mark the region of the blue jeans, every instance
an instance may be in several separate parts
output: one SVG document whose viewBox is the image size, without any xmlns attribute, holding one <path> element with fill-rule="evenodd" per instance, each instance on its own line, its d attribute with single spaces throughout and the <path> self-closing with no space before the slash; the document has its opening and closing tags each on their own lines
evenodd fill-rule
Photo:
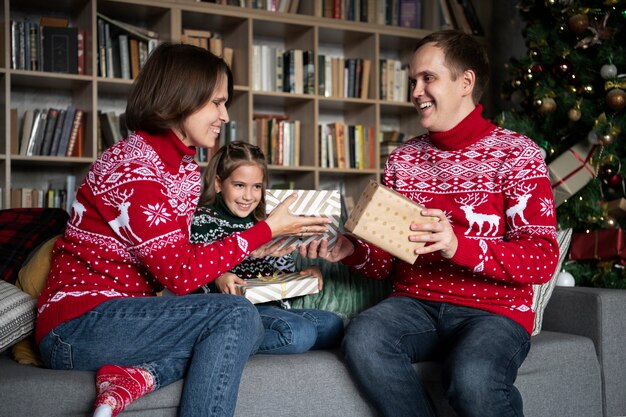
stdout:
<svg viewBox="0 0 626 417">
<path fill-rule="evenodd" d="M 268 354 L 285 354 L 302 353 L 312 349 L 325 349 L 337 346 L 343 335 L 343 320 L 336 314 L 328 311 L 312 309 L 285 309 L 271 305 L 259 305 L 257 306 L 265 332 L 265 336 L 259 348 L 257 353 Z"/>
<path fill-rule="evenodd" d="M 427 302 L 407 297 L 398 296 L 388 298 L 354 318 L 347 328 L 342 347 L 349 368 L 358 385 L 383 416 L 406 417 L 434 417 L 436 414 L 423 382 L 411 363 L 425 361 L 440 361 L 442 365 L 442 381 L 445 395 L 459 417 L 523 417 L 522 397 L 513 384 L 530 347 L 530 335 L 521 325 L 508 318 L 476 309 L 435 302 Z"/>
<path fill-rule="evenodd" d="M 42 340 L 39 347 L 45 365 L 54 369 L 96 370 L 106 363 L 124 366 L 139 366 L 151 372 L 157 389 L 185 377 L 179 416 L 233 416 L 241 375 L 248 357 L 255 351 L 263 336 L 263 329 L 256 309 L 246 298 L 220 294 L 200 294 L 175 297 L 118 298 L 108 301 L 79 317 L 59 325 Z"/>
</svg>

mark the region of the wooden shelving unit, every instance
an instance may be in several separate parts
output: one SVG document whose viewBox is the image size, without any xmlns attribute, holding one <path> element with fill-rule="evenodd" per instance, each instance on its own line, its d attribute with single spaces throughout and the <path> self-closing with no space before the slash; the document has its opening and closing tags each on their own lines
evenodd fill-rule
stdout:
<svg viewBox="0 0 626 417">
<path fill-rule="evenodd" d="M 392 58 L 408 63 L 415 41 L 439 27 L 438 0 L 422 0 L 423 29 L 412 29 L 326 18 L 322 18 L 321 1 L 302 1 L 297 15 L 187 0 L 1 0 L 0 21 L 3 25 L 0 47 L 4 58 L 0 60 L 0 129 L 4 133 L 0 138 L 0 186 L 2 190 L 2 208 L 10 208 L 10 188 L 35 187 L 44 189 L 63 185 L 68 174 L 75 175 L 79 185 L 98 153 L 98 110 L 122 112 L 132 81 L 102 77 L 98 73 L 98 46 L 97 13 L 157 32 L 161 41 L 179 42 L 183 28 L 211 30 L 222 33 L 224 46 L 234 49 L 233 69 L 235 84 L 234 98 L 229 111 L 231 119 L 237 120 L 237 140 L 247 140 L 253 136 L 253 114 L 260 112 L 279 112 L 301 121 L 301 142 L 300 167 L 271 166 L 271 183 L 293 181 L 296 188 L 314 189 L 343 184 L 343 191 L 356 199 L 368 180 L 380 178 L 381 169 L 341 169 L 321 168 L 317 125 L 333 120 L 353 124 L 374 125 L 376 133 L 383 129 L 396 129 L 412 134 L 420 133 L 416 113 L 410 103 L 384 101 L 379 99 L 379 59 Z M 372 65 L 367 99 L 323 97 L 317 94 L 297 94 L 277 92 L 255 91 L 252 87 L 254 72 L 252 47 L 255 41 L 268 40 L 288 47 L 314 51 L 316 73 L 315 92 L 317 92 L 317 55 L 327 50 L 341 51 L 347 57 L 371 59 Z M 86 29 L 86 75 L 65 74 L 11 69 L 11 20 L 29 17 L 36 19 L 40 16 L 59 16 L 69 18 L 70 25 Z M 84 151 L 82 157 L 22 156 L 16 154 L 11 138 L 19 134 L 24 110 L 45 107 L 66 107 L 70 104 L 83 109 L 85 113 Z M 17 122 L 11 118 L 11 108 L 17 109 Z M 378 151 L 372 157 L 378 162 Z"/>
</svg>

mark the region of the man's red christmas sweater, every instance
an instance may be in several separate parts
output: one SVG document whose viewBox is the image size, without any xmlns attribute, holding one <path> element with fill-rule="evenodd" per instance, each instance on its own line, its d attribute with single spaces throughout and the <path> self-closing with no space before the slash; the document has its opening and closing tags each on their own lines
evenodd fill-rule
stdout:
<svg viewBox="0 0 626 417">
<path fill-rule="evenodd" d="M 391 274 L 394 278 L 392 296 L 406 296 L 481 309 L 512 318 L 531 333 L 535 314 L 532 309 L 533 285 L 547 282 L 555 271 L 559 253 L 556 237 L 555 209 L 547 168 L 537 145 L 528 138 L 515 132 L 497 127 L 481 117 L 482 106 L 478 107 L 451 131 L 425 134 L 411 139 L 391 154 L 385 167 L 384 180 L 386 185 L 424 206 L 443 210 L 450 221 L 458 240 L 458 250 L 451 260 L 444 259 L 438 252 L 420 256 L 414 265 L 410 265 L 367 243 L 358 240 L 355 253 L 342 261 L 368 277 L 382 279 Z"/>
<path fill-rule="evenodd" d="M 96 160 L 78 191 L 65 234 L 55 245 L 50 273 L 44 290 L 38 300 L 37 342 L 62 322 L 75 318 L 112 298 L 153 296 L 164 287 L 177 294 L 186 294 L 213 280 L 248 256 L 250 252 L 271 239 L 271 230 L 263 220 L 246 231 L 236 233 L 222 240 L 207 244 L 193 244 L 189 242 L 189 232 L 192 216 L 196 208 L 201 188 L 200 166 L 194 161 L 195 148 L 186 147 L 170 130 L 165 136 L 154 136 L 139 132 L 108 149 Z"/>
</svg>

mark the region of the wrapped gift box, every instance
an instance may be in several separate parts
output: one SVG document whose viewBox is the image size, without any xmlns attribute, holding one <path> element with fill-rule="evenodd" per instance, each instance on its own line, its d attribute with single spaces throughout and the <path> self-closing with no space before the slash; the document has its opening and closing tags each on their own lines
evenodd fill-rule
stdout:
<svg viewBox="0 0 626 417">
<path fill-rule="evenodd" d="M 298 199 L 290 206 L 290 210 L 293 214 L 307 216 L 322 216 L 330 218 L 333 221 L 327 225 L 328 231 L 325 233 L 302 238 L 296 236 L 276 238 L 273 242 L 278 241 L 284 242 L 280 247 L 281 248 L 292 245 L 298 246 L 302 244 L 308 244 L 315 240 L 320 240 L 324 238 L 328 239 L 329 249 L 333 246 L 337 239 L 341 214 L 341 199 L 338 191 L 334 190 L 319 191 L 311 190 L 278 190 L 268 189 L 266 192 L 266 210 L 268 214 L 277 206 L 289 196 L 294 193 L 298 193 Z"/>
<path fill-rule="evenodd" d="M 607 211 L 608 215 L 618 219 L 626 216 L 626 198 L 617 199 L 607 202 Z"/>
<path fill-rule="evenodd" d="M 344 226 L 346 230 L 363 239 L 377 246 L 404 261 L 413 264 L 418 256 L 413 252 L 417 247 L 425 245 L 422 243 L 408 241 L 410 236 L 418 233 L 410 231 L 410 224 L 438 221 L 436 217 L 425 217 L 420 214 L 424 207 L 397 192 L 375 182 L 371 181 L 364 191 Z"/>
<path fill-rule="evenodd" d="M 590 161 L 596 147 L 585 140 L 575 145 L 566 151 L 553 161 L 548 166 L 555 203 L 557 207 L 584 187 L 590 180 L 596 176 L 595 170 Z"/>
<path fill-rule="evenodd" d="M 593 231 L 588 233 L 573 233 L 570 247 L 569 258 L 573 260 L 583 261 L 594 260 L 604 261 L 617 259 L 626 260 L 626 234 L 623 229 L 605 229 Z"/>
<path fill-rule="evenodd" d="M 298 272 L 292 273 L 285 273 L 277 275 L 246 280 L 247 284 L 239 286 L 242 294 L 244 296 L 254 304 L 291 298 L 293 297 L 318 293 L 318 278 L 312 275 L 302 275 Z"/>
</svg>

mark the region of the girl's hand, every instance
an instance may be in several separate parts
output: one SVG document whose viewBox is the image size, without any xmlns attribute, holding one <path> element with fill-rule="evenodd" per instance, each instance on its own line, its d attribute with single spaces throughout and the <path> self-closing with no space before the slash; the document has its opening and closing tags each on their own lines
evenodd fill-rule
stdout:
<svg viewBox="0 0 626 417">
<path fill-rule="evenodd" d="M 320 241 L 322 242 L 315 241 L 311 242 L 308 246 L 302 245 L 298 248 L 301 255 L 312 259 L 320 258 L 332 262 L 337 262 L 353 254 L 355 250 L 354 244 L 347 238 L 343 234 L 339 233 L 334 246 L 329 252 L 328 247 L 328 242 L 325 238 Z"/>
<path fill-rule="evenodd" d="M 311 275 L 317 277 L 318 281 L 318 290 L 322 292 L 323 286 L 323 277 L 321 271 L 318 267 L 312 266 L 304 269 L 298 274 L 303 275 Z"/>
<path fill-rule="evenodd" d="M 245 285 L 246 281 L 240 278 L 235 274 L 228 272 L 223 274 L 214 281 L 219 291 L 220 292 L 225 294 L 242 295 L 237 285 Z"/>
<path fill-rule="evenodd" d="M 284 243 L 282 241 L 278 241 L 272 244 L 272 242 L 265 244 L 259 247 L 255 250 L 250 253 L 250 256 L 257 258 L 262 258 L 268 256 L 277 257 L 281 257 L 287 255 L 295 250 L 296 246 L 294 245 L 287 246 L 281 249 L 278 248 Z"/>
<path fill-rule="evenodd" d="M 425 246 L 415 249 L 415 254 L 420 255 L 440 251 L 442 258 L 450 259 L 454 256 L 458 248 L 458 240 L 450 223 L 444 212 L 438 209 L 425 209 L 420 213 L 424 216 L 429 216 L 438 218 L 439 222 L 428 222 L 417 224 L 411 224 L 410 229 L 416 232 L 427 232 L 409 236 L 409 240 L 413 242 L 423 242 L 427 243 Z"/>
<path fill-rule="evenodd" d="M 288 197 L 271 212 L 266 220 L 265 220 L 272 232 L 272 237 L 285 236 L 293 236 L 306 237 L 324 233 L 328 230 L 326 226 L 332 220 L 326 217 L 306 216 L 298 216 L 291 213 L 288 207 L 297 200 L 297 194 L 294 193 Z"/>
</svg>

